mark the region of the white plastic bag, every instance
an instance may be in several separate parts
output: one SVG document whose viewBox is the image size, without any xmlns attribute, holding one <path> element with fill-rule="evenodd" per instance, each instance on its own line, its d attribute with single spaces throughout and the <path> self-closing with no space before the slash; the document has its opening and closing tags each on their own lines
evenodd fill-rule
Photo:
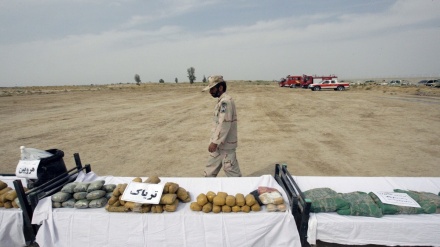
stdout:
<svg viewBox="0 0 440 247">
<path fill-rule="evenodd" d="M 284 200 L 281 194 L 277 191 L 273 191 L 271 192 L 267 192 L 260 195 L 259 194 L 259 199 L 261 200 L 263 204 L 274 204 L 276 205 L 284 203 Z"/>
<path fill-rule="evenodd" d="M 52 156 L 53 154 L 46 151 L 33 148 L 26 148 L 25 146 L 21 146 L 20 148 L 21 154 L 21 160 L 38 160 Z"/>
</svg>

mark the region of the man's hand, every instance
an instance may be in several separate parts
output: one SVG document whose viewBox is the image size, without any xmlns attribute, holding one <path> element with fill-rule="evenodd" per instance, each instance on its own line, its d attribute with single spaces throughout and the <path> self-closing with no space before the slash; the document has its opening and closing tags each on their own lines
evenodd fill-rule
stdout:
<svg viewBox="0 0 440 247">
<path fill-rule="evenodd" d="M 217 149 L 217 147 L 218 145 L 214 143 L 211 143 L 209 146 L 208 151 L 211 152 L 211 153 L 216 151 Z"/>
</svg>

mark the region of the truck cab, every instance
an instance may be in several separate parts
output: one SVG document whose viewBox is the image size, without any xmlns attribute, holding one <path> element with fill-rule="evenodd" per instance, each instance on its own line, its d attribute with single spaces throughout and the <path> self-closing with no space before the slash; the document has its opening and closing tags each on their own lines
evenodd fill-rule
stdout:
<svg viewBox="0 0 440 247">
<path fill-rule="evenodd" d="M 293 88 L 300 87 L 302 79 L 302 76 L 293 76 L 289 75 L 285 77 L 287 78 L 282 78 L 282 80 L 280 80 L 279 85 L 281 87 L 288 87 Z"/>
</svg>

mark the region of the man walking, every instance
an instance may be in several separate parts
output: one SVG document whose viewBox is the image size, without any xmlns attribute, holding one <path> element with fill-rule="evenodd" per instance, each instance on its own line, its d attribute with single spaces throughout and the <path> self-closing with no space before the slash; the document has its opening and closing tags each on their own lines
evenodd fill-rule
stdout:
<svg viewBox="0 0 440 247">
<path fill-rule="evenodd" d="M 237 138 L 237 115 L 234 100 L 226 92 L 227 87 L 222 75 L 217 75 L 208 77 L 209 85 L 201 91 L 209 91 L 213 98 L 219 98 L 214 110 L 213 125 L 210 141 L 208 149 L 210 156 L 204 172 L 205 177 L 216 177 L 222 166 L 225 173 L 228 177 L 240 177 L 242 176 L 236 156 Z"/>
</svg>

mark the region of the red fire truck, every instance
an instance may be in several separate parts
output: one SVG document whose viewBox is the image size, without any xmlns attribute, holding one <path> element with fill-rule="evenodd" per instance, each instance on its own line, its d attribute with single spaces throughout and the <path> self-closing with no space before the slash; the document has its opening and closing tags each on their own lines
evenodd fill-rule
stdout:
<svg viewBox="0 0 440 247">
<path fill-rule="evenodd" d="M 325 76 L 319 76 L 315 75 L 311 76 L 305 74 L 301 76 L 295 76 L 289 75 L 285 77 L 287 78 L 282 78 L 279 82 L 279 86 L 281 87 L 300 88 L 298 87 L 307 88 L 311 84 L 319 82 L 323 80 L 328 80 L 337 79 L 337 76 L 333 75 Z"/>
</svg>

